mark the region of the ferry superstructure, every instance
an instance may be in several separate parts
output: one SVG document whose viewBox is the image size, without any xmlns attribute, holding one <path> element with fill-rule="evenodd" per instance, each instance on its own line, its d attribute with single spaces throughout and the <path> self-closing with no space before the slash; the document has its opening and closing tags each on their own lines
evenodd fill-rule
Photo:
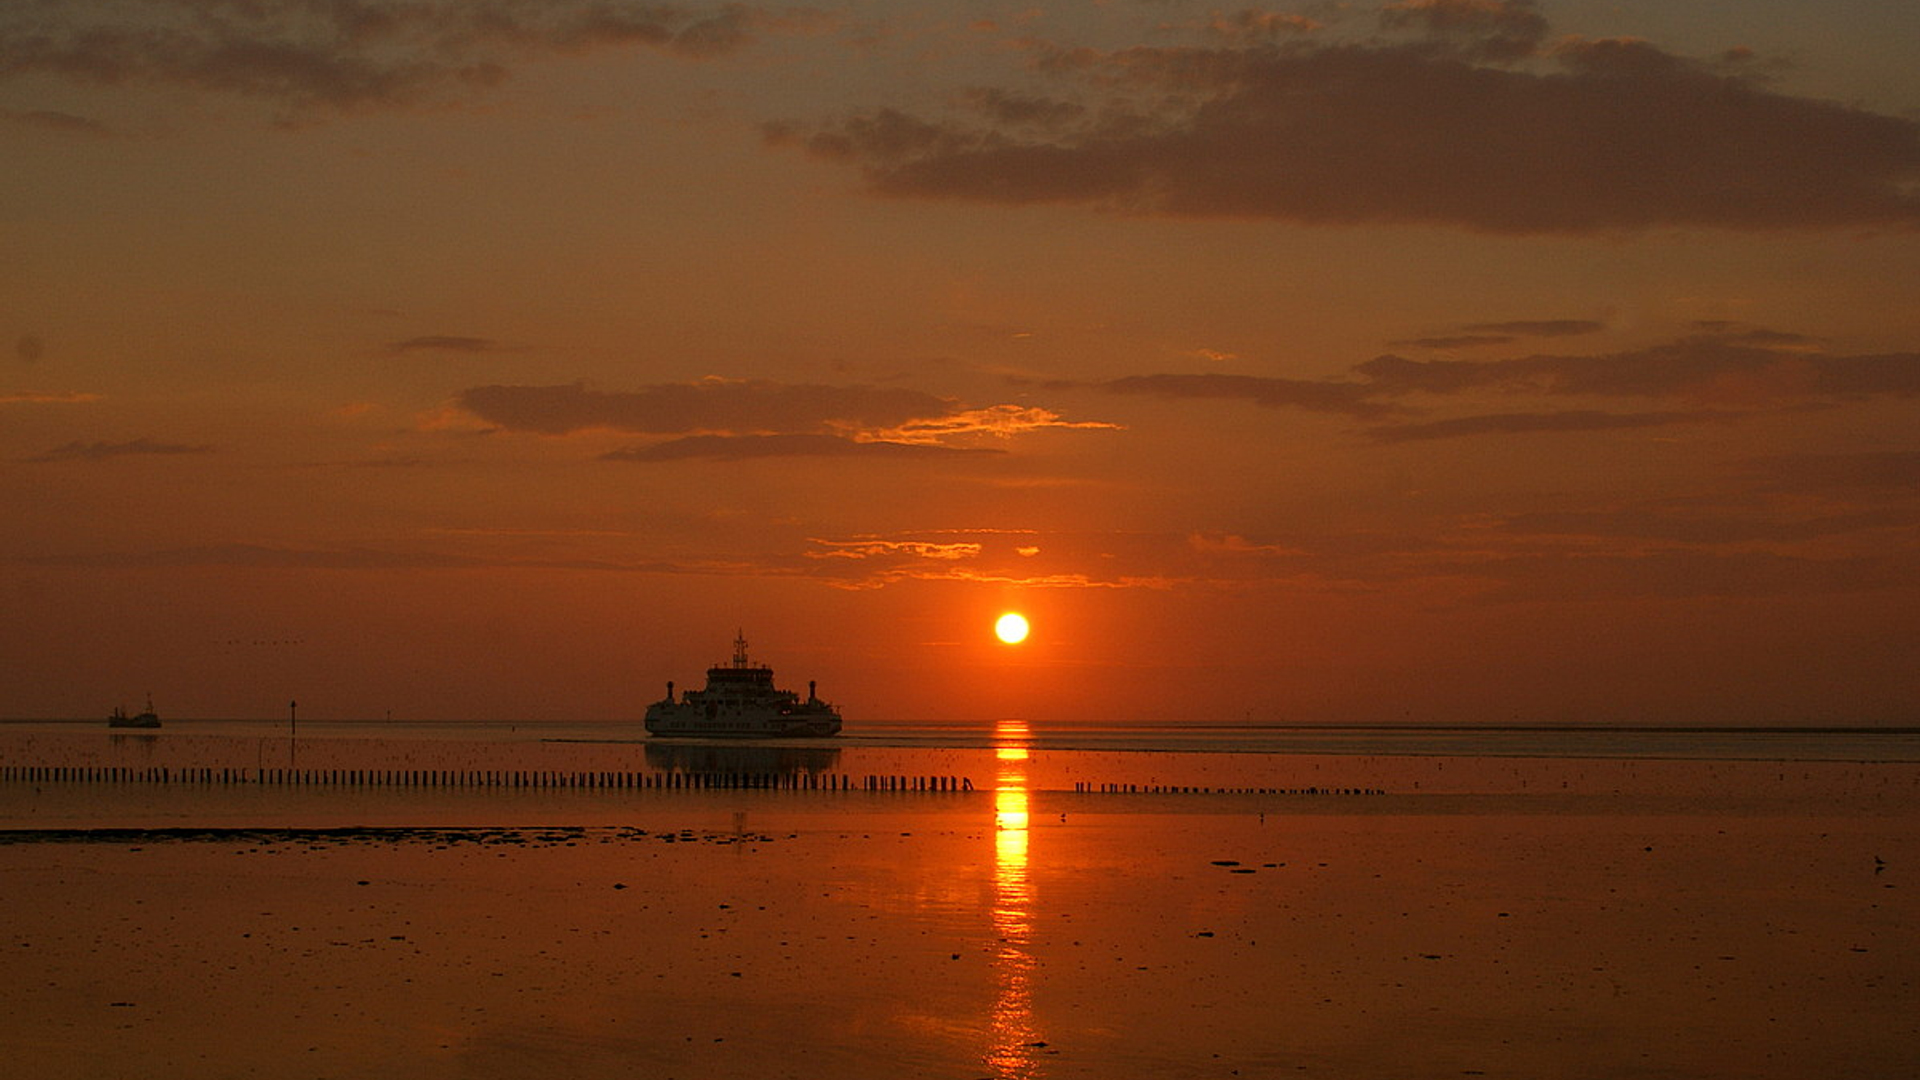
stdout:
<svg viewBox="0 0 1920 1080">
<path fill-rule="evenodd" d="M 804 700 L 795 692 L 775 688 L 771 667 L 750 662 L 743 632 L 736 636 L 731 663 L 708 668 L 706 688 L 676 696 L 673 682 L 667 684 L 667 697 L 648 706 L 643 723 L 649 735 L 713 737 L 824 737 L 838 734 L 843 724 L 837 708 L 817 697 L 813 681 Z"/>
</svg>

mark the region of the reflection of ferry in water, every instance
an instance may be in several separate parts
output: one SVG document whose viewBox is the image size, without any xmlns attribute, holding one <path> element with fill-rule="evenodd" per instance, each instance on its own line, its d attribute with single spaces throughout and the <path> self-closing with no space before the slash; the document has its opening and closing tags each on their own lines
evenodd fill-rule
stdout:
<svg viewBox="0 0 1920 1080">
<path fill-rule="evenodd" d="M 731 664 L 708 668 L 706 689 L 686 692 L 676 700 L 673 684 L 668 682 L 666 698 L 647 707 L 644 723 L 648 734 L 728 737 L 831 736 L 841 731 L 841 716 L 832 705 L 817 698 L 812 681 L 805 700 L 795 692 L 776 689 L 770 667 L 748 663 L 746 640 L 742 634 L 735 639 Z"/>
<path fill-rule="evenodd" d="M 158 728 L 162 726 L 159 718 L 153 707 L 149 694 L 145 710 L 137 714 L 129 715 L 123 706 L 116 706 L 107 721 L 110 728 Z"/>
<path fill-rule="evenodd" d="M 649 741 L 644 744 L 644 759 L 649 769 L 659 772 L 696 775 L 802 777 L 819 775 L 832 771 L 837 764 L 841 751 L 833 745 L 759 745 L 710 741 Z"/>
</svg>

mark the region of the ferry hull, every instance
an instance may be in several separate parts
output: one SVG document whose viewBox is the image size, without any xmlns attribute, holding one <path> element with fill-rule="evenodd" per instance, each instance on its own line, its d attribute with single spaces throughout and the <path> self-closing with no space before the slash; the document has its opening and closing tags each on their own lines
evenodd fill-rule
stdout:
<svg viewBox="0 0 1920 1080">
<path fill-rule="evenodd" d="M 149 695 L 147 707 L 142 713 L 128 715 L 122 707 L 116 707 L 107 719 L 108 727 L 113 728 L 154 729 L 162 727 L 160 719 L 154 709 Z"/>
<path fill-rule="evenodd" d="M 717 710 L 711 715 L 699 706 L 656 704 L 648 709 L 643 723 L 649 735 L 722 738 L 826 737 L 838 734 L 842 723 L 838 715 L 827 713 L 816 715 L 760 714 L 747 710 Z"/>
</svg>

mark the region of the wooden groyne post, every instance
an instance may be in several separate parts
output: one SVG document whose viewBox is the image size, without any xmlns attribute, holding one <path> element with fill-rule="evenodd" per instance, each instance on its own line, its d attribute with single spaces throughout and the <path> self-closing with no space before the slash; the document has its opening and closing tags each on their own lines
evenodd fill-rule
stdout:
<svg viewBox="0 0 1920 1080">
<path fill-rule="evenodd" d="M 626 770 L 331 768 L 293 767 L 37 765 L 0 765 L 0 782 L 392 787 L 427 788 L 526 788 L 549 789 L 839 791 L 944 793 L 973 791 L 970 778 L 950 776 L 907 776 L 766 772 L 665 772 Z"/>
</svg>

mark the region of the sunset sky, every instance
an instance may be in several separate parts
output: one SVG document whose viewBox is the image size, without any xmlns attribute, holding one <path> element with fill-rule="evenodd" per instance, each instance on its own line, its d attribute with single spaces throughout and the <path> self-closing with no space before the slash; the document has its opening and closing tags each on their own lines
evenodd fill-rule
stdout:
<svg viewBox="0 0 1920 1080">
<path fill-rule="evenodd" d="M 815 7 L 585 0 L 10 0 L 0 24 L 0 717 L 93 717 L 151 695 L 165 717 L 319 717 L 623 719 L 727 655 L 737 627 L 788 688 L 815 679 L 854 729 L 864 719 L 1915 724 L 1920 684 L 1920 5 L 1872 0 L 1412 0 L 1239 8 L 1165 0 L 1009 4 L 857 0 Z M 1032 620 L 1022 645 L 994 639 L 1002 611 Z"/>
</svg>

